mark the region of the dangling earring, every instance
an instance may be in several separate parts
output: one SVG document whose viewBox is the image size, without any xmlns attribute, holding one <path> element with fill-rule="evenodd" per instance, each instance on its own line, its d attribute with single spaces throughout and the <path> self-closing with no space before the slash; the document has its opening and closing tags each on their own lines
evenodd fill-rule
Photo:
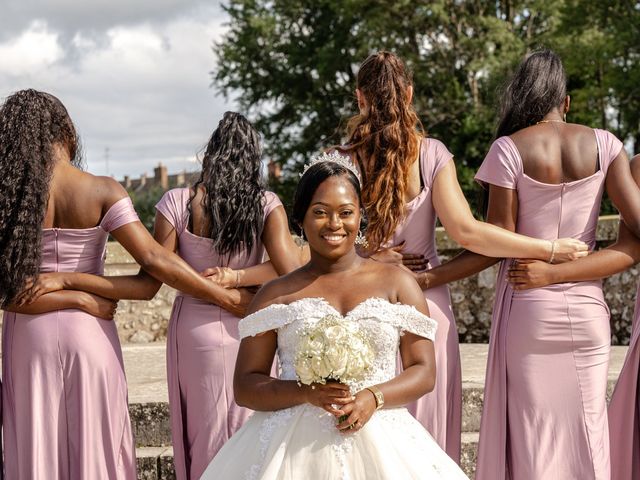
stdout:
<svg viewBox="0 0 640 480">
<path fill-rule="evenodd" d="M 301 226 L 301 237 L 303 241 L 307 241 L 307 239 L 306 239 L 304 230 Z"/>
<path fill-rule="evenodd" d="M 366 249 L 369 245 L 365 235 L 362 232 L 362 230 L 359 230 L 355 240 L 355 244 L 361 246 Z"/>
<path fill-rule="evenodd" d="M 567 114 L 566 110 L 563 114 L 563 120 L 566 124 L 567 118 Z"/>
</svg>

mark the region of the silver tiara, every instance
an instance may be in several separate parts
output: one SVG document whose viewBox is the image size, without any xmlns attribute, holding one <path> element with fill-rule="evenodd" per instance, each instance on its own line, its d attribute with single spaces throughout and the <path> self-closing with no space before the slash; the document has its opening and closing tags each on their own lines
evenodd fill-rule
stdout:
<svg viewBox="0 0 640 480">
<path fill-rule="evenodd" d="M 309 168 L 318 163 L 329 162 L 337 163 L 350 171 L 355 175 L 361 186 L 362 184 L 362 179 L 358 169 L 349 156 L 340 154 L 337 150 L 334 150 L 329 153 L 325 152 L 315 156 L 303 167 L 303 171 L 300 175 L 301 177 L 306 173 Z"/>
</svg>

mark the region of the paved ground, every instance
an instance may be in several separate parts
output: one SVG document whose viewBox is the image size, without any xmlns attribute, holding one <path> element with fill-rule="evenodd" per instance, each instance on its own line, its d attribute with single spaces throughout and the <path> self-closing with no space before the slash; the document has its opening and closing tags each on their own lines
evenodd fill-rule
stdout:
<svg viewBox="0 0 640 480">
<path fill-rule="evenodd" d="M 129 399 L 131 403 L 166 402 L 167 398 L 165 348 L 164 343 L 141 344 L 127 344 L 123 345 L 124 358 L 129 387 Z M 461 344 L 462 371 L 463 383 L 465 387 L 482 387 L 484 382 L 487 353 L 487 344 Z M 627 347 L 616 346 L 612 348 L 612 352 L 609 373 L 609 379 L 615 381 L 622 366 Z"/>
</svg>

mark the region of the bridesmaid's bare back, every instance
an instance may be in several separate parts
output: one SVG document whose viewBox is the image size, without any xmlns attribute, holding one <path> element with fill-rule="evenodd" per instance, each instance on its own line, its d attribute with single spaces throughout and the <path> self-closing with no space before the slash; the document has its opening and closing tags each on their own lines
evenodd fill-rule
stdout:
<svg viewBox="0 0 640 480">
<path fill-rule="evenodd" d="M 126 190 L 115 180 L 109 177 L 98 177 L 82 171 L 72 165 L 67 161 L 59 160 L 55 163 L 50 184 L 50 193 L 43 228 L 53 228 L 84 229 L 98 226 L 109 208 L 117 201 L 127 195 Z"/>
<path fill-rule="evenodd" d="M 537 181 L 552 184 L 566 183 L 582 179 L 590 176 L 599 171 L 597 142 L 594 130 L 581 125 L 556 122 L 550 122 L 526 128 L 510 135 L 521 156 L 525 174 Z"/>
</svg>

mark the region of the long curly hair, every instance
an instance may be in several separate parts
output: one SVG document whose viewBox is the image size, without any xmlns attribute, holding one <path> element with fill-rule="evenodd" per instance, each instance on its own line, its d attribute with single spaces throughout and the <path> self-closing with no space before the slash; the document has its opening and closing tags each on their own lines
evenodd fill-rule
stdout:
<svg viewBox="0 0 640 480">
<path fill-rule="evenodd" d="M 197 233 L 213 240 L 213 248 L 221 255 L 238 253 L 243 249 L 251 251 L 262 232 L 264 224 L 264 203 L 265 188 L 262 172 L 260 134 L 243 115 L 233 112 L 226 112 L 206 145 L 202 161 L 202 172 L 194 187 L 194 193 L 201 184 L 206 191 L 203 201 L 204 216 L 209 219 L 208 230 Z M 188 205 L 190 211 L 195 192 Z"/>
<path fill-rule="evenodd" d="M 567 94 L 566 86 L 567 82 L 564 68 L 560 57 L 551 50 L 546 49 L 533 52 L 522 61 L 508 82 L 501 97 L 499 120 L 496 133 L 496 137 L 506 136 L 534 124 L 539 121 L 554 108 L 562 104 Z"/>
<path fill-rule="evenodd" d="M 348 140 L 342 150 L 351 154 L 358 163 L 363 175 L 362 199 L 369 221 L 366 234 L 370 249 L 374 250 L 390 239 L 406 214 L 405 196 L 408 186 L 409 169 L 418 156 L 420 139 L 424 134 L 424 130 L 412 104 L 409 89 L 412 85 L 412 75 L 399 57 L 389 51 L 381 51 L 368 57 L 361 65 L 357 77 L 357 88 L 365 98 L 366 108 L 360 113 L 352 117 L 347 124 Z"/>
<path fill-rule="evenodd" d="M 49 195 L 49 186 L 54 159 L 54 144 L 66 147 L 75 166 L 80 166 L 79 141 L 74 125 L 62 103 L 52 95 L 31 89 L 15 92 L 7 98 L 0 109 L 0 305 L 5 308 L 24 287 L 28 278 L 35 276 L 40 271 L 42 226 L 45 217 Z"/>
</svg>

